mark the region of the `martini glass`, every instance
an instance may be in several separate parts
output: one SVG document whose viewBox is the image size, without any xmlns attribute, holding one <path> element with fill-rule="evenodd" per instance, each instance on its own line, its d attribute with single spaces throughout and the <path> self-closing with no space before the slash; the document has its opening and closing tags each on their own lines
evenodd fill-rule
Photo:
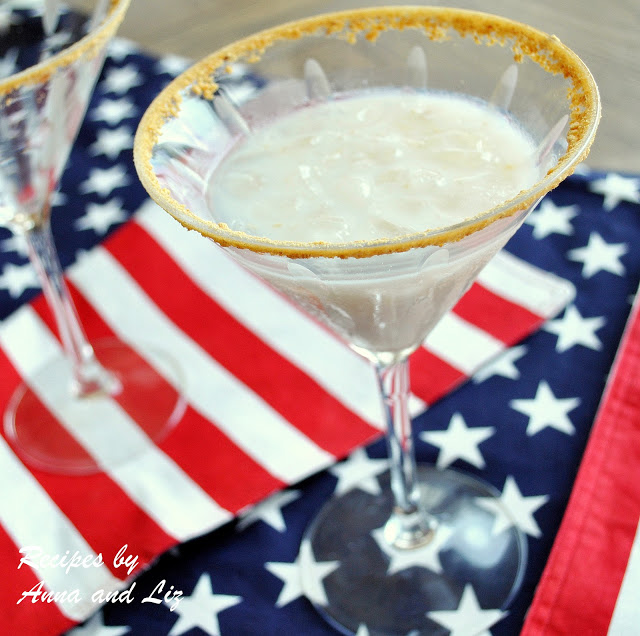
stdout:
<svg viewBox="0 0 640 636">
<path fill-rule="evenodd" d="M 51 201 L 86 109 L 92 91 L 101 69 L 108 44 L 124 17 L 130 0 L 97 1 L 87 17 L 65 10 L 57 0 L 23 2 L 11 0 L 0 7 L 3 19 L 2 50 L 5 67 L 10 63 L 12 75 L 0 77 L 0 222 L 25 238 L 29 254 L 56 322 L 63 349 L 40 369 L 26 371 L 27 380 L 15 390 L 4 416 L 5 431 L 20 454 L 34 465 L 55 472 L 86 473 L 129 459 L 145 445 L 122 447 L 119 426 L 126 426 L 132 416 L 143 432 L 154 439 L 164 434 L 179 418 L 182 403 L 175 389 L 141 357 L 116 338 L 89 343 L 63 278 L 51 231 Z M 163 362 L 167 374 L 174 376 L 170 362 Z"/>
<path fill-rule="evenodd" d="M 579 58 L 554 38 L 526 26 L 488 14 L 430 7 L 392 7 L 359 10 L 315 17 L 265 31 L 217 51 L 178 78 L 158 96 L 144 116 L 135 139 L 134 157 L 140 178 L 152 197 L 184 226 L 214 240 L 234 258 L 321 321 L 375 366 L 383 401 L 390 466 L 377 495 L 358 488 L 329 499 L 304 536 L 300 557 L 302 582 L 320 613 L 338 630 L 351 634 L 366 626 L 368 634 L 445 634 L 437 610 L 453 610 L 473 594 L 481 609 L 506 609 L 519 588 L 526 560 L 526 542 L 514 521 L 495 533 L 495 511 L 511 520 L 508 510 L 501 509 L 493 487 L 459 472 L 416 465 L 407 404 L 409 393 L 408 360 L 443 314 L 457 301 L 491 257 L 503 247 L 541 197 L 571 173 L 588 152 L 600 116 L 598 92 L 591 75 Z M 320 101 L 378 88 L 415 92 L 453 93 L 486 103 L 523 127 L 535 143 L 540 177 L 533 186 L 489 210 L 470 212 L 469 218 L 450 226 L 370 241 L 307 243 L 280 241 L 232 229 L 218 214 L 209 183 L 228 150 L 271 121 Z M 223 81 L 235 62 L 245 64 L 256 83 L 256 92 L 240 105 L 234 102 Z M 314 578 L 313 562 L 330 562 L 336 567 L 320 581 Z M 487 628 L 469 625 L 466 634 Z"/>
</svg>

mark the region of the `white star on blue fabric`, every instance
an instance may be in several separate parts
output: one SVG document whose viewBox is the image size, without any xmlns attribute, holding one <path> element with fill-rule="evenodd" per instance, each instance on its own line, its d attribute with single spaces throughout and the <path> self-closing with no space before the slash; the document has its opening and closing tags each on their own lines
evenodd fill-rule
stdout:
<svg viewBox="0 0 640 636">
<path fill-rule="evenodd" d="M 464 589 L 457 610 L 433 610 L 426 613 L 428 618 L 449 630 L 449 636 L 483 636 L 489 634 L 488 629 L 506 616 L 508 612 L 498 609 L 485 609 L 481 608 L 471 584 L 467 584 Z"/>
<path fill-rule="evenodd" d="M 575 305 L 569 305 L 566 309 L 562 317 L 547 322 L 542 326 L 543 330 L 556 335 L 558 338 L 556 345 L 556 351 L 560 353 L 564 352 L 577 345 L 581 345 L 594 350 L 600 350 L 602 347 L 602 341 L 596 336 L 596 332 L 607 323 L 604 317 L 598 317 L 584 318 Z"/>
<path fill-rule="evenodd" d="M 82 193 L 96 193 L 101 196 L 105 197 L 111 194 L 116 189 L 122 188 L 131 183 L 131 178 L 124 167 L 120 163 L 105 169 L 99 168 L 92 168 L 88 178 L 80 184 L 79 188 Z"/>
<path fill-rule="evenodd" d="M 302 542 L 297 558 L 293 563 L 275 562 L 265 562 L 265 568 L 272 574 L 283 581 L 284 585 L 275 603 L 275 607 L 281 607 L 304 595 L 312 602 L 319 605 L 327 605 L 328 601 L 324 590 L 323 579 L 339 567 L 339 561 L 317 562 L 313 553 L 310 541 L 306 539 Z"/>
<path fill-rule="evenodd" d="M 18 52 L 17 47 L 9 50 L 5 53 L 4 57 L 0 57 L 0 78 L 4 78 L 8 77 L 13 74 L 17 69 L 17 62 Z"/>
<path fill-rule="evenodd" d="M 590 278 L 597 273 L 601 271 L 606 271 L 621 276 L 625 274 L 626 270 L 620 259 L 624 255 L 628 252 L 628 247 L 626 243 L 606 243 L 598 232 L 591 232 L 587 246 L 570 250 L 566 256 L 571 260 L 583 263 L 582 274 L 584 278 Z"/>
<path fill-rule="evenodd" d="M 592 192 L 603 195 L 604 198 L 603 207 L 606 211 L 611 211 L 622 201 L 634 203 L 640 203 L 640 179 L 636 178 L 624 177 L 614 173 L 609 173 L 603 178 L 592 181 L 588 186 Z"/>
<path fill-rule="evenodd" d="M 511 408 L 529 417 L 529 421 L 526 430 L 527 435 L 532 436 L 548 427 L 553 428 L 568 435 L 573 435 L 576 429 L 567 414 L 577 407 L 581 402 L 579 398 L 556 398 L 548 384 L 545 380 L 540 380 L 535 397 L 531 399 L 512 399 L 509 404 Z"/>
<path fill-rule="evenodd" d="M 437 528 L 431 540 L 423 546 L 411 549 L 399 549 L 392 546 L 386 539 L 384 535 L 385 527 L 383 526 L 372 531 L 371 534 L 381 550 L 389 559 L 387 574 L 391 575 L 403 570 L 414 567 L 425 568 L 437 573 L 442 572 L 442 566 L 440 562 L 439 555 L 453 533 L 453 529 L 441 523 Z"/>
<path fill-rule="evenodd" d="M 21 256 L 26 258 L 28 255 L 27 243 L 23 235 L 18 234 L 13 234 L 8 238 L 3 240 L 0 244 L 0 249 L 4 252 L 14 252 Z"/>
<path fill-rule="evenodd" d="M 485 465 L 485 461 L 478 447 L 484 441 L 493 435 L 495 431 L 495 427 L 468 427 L 464 419 L 460 413 L 454 413 L 448 427 L 445 431 L 426 431 L 419 434 L 420 439 L 439 448 L 440 449 L 436 463 L 437 468 L 445 468 L 459 459 L 463 460 L 474 466 L 482 469 Z"/>
<path fill-rule="evenodd" d="M 260 520 L 269 525 L 274 529 L 281 533 L 286 531 L 286 524 L 282 512 L 282 508 L 299 498 L 302 493 L 298 490 L 284 490 L 276 493 L 251 507 L 246 513 L 241 513 L 236 528 L 242 530 L 254 523 Z"/>
<path fill-rule="evenodd" d="M 116 100 L 106 98 L 102 99 L 98 105 L 91 111 L 90 118 L 94 121 L 103 121 L 112 126 L 119 124 L 123 119 L 132 118 L 137 115 L 137 109 L 132 101 L 125 97 Z"/>
<path fill-rule="evenodd" d="M 360 448 L 353 452 L 348 459 L 331 467 L 330 472 L 339 479 L 334 490 L 336 495 L 340 495 L 354 488 L 358 488 L 373 495 L 380 494 L 381 488 L 377 477 L 387 470 L 389 464 L 387 459 L 379 459 L 369 458 L 365 450 Z"/>
<path fill-rule="evenodd" d="M 537 239 L 541 239 L 546 237 L 553 233 L 565 235 L 572 235 L 574 231 L 571 221 L 578 213 L 578 206 L 574 205 L 566 206 L 556 206 L 551 199 L 545 199 L 538 208 L 531 212 L 525 220 L 526 224 L 533 226 L 533 237 Z"/>
<path fill-rule="evenodd" d="M 66 46 L 72 41 L 72 37 L 71 33 L 64 31 L 59 31 L 49 36 L 46 37 L 46 45 L 49 50 L 54 49 L 61 49 Z"/>
<path fill-rule="evenodd" d="M 164 57 L 157 61 L 156 66 L 156 71 L 161 74 L 165 73 L 175 77 L 184 71 L 192 63 L 186 58 L 175 55 L 170 55 Z"/>
<path fill-rule="evenodd" d="M 66 205 L 68 198 L 66 194 L 56 189 L 51 195 L 51 207 L 60 207 Z"/>
<path fill-rule="evenodd" d="M 111 159 L 116 159 L 122 151 L 133 147 L 134 134 L 129 126 L 124 125 L 114 129 L 102 128 L 97 131 L 97 140 L 89 147 L 89 151 L 93 156 L 104 155 Z"/>
<path fill-rule="evenodd" d="M 134 54 L 139 51 L 139 47 L 132 41 L 121 37 L 113 38 L 108 46 L 108 55 L 113 61 L 122 62 L 129 54 Z"/>
<path fill-rule="evenodd" d="M 99 86 L 106 92 L 122 95 L 127 93 L 131 89 L 142 84 L 143 78 L 134 64 L 129 64 L 125 66 L 112 68 L 108 70 L 104 79 Z"/>
<path fill-rule="evenodd" d="M 82 625 L 76 627 L 68 632 L 66 636 L 123 636 L 129 633 L 131 628 L 127 626 L 105 626 L 103 620 L 103 615 L 101 611 L 98 611 L 87 621 Z"/>
<path fill-rule="evenodd" d="M 74 222 L 75 229 L 80 230 L 91 230 L 100 236 L 104 236 L 112 225 L 122 223 L 127 219 L 127 215 L 123 208 L 121 200 L 113 199 L 104 204 L 90 203 L 87 204 L 85 214 Z"/>
<path fill-rule="evenodd" d="M 528 348 L 524 345 L 517 345 L 507 349 L 502 353 L 497 356 L 481 367 L 472 377 L 473 383 L 480 383 L 494 376 L 500 376 L 508 379 L 517 380 L 520 376 L 520 372 L 516 366 L 515 363 L 525 355 Z"/>
<path fill-rule="evenodd" d="M 523 496 L 513 476 L 507 476 L 503 490 L 499 498 L 489 497 L 478 497 L 474 500 L 479 506 L 493 514 L 494 518 L 492 533 L 497 535 L 513 526 L 517 527 L 526 534 L 535 537 L 540 537 L 542 533 L 534 517 L 534 513 L 549 500 L 549 496 L 545 495 L 533 496 Z"/>
<path fill-rule="evenodd" d="M 19 298 L 27 289 L 40 287 L 39 281 L 33 268 L 29 262 L 21 265 L 16 265 L 12 263 L 7 263 L 4 267 L 0 276 L 0 289 L 5 289 L 12 298 Z"/>
<path fill-rule="evenodd" d="M 190 596 L 183 596 L 173 612 L 179 614 L 179 618 L 169 631 L 168 636 L 179 636 L 194 628 L 199 628 L 211 636 L 221 636 L 218 618 L 219 613 L 238 604 L 243 600 L 241 596 L 218 594 L 213 594 L 211 579 L 208 573 L 203 573 L 198 580 Z"/>
</svg>

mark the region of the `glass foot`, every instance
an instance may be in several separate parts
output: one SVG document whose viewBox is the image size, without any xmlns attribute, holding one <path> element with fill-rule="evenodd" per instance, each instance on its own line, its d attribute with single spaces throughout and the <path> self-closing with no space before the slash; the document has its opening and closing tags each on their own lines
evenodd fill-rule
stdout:
<svg viewBox="0 0 640 636">
<path fill-rule="evenodd" d="M 158 444 L 182 417 L 187 403 L 176 387 L 182 387 L 181 375 L 176 364 L 161 352 L 150 351 L 155 364 L 161 365 L 162 375 L 131 348 L 115 338 L 92 341 L 96 357 L 115 379 L 116 392 L 112 394 L 95 393 L 88 397 L 78 398 L 72 395 L 69 362 L 63 357 L 52 360 L 16 389 L 4 414 L 5 433 L 20 456 L 38 468 L 62 474 L 87 474 L 101 471 L 105 465 L 114 466 L 133 459 L 147 448 L 150 440 Z"/>
<path fill-rule="evenodd" d="M 486 633 L 492 623 L 499 620 L 519 589 L 526 564 L 527 540 L 497 499 L 500 494 L 490 485 L 452 470 L 442 470 L 420 466 L 419 471 L 423 506 L 437 519 L 436 531 L 430 541 L 413 550 L 392 548 L 383 537 L 384 527 L 392 512 L 393 501 L 388 472 L 379 478 L 380 491 L 377 495 L 357 488 L 328 501 L 307 531 L 302 545 L 310 558 L 300 560 L 305 593 L 325 619 L 340 631 L 347 634 L 415 636 Z M 465 610 L 452 615 L 459 607 Z"/>
</svg>

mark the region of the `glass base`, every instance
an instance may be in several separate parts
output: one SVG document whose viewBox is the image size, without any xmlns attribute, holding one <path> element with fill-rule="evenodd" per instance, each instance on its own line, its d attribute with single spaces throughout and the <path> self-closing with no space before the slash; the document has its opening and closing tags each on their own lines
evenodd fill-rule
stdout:
<svg viewBox="0 0 640 636">
<path fill-rule="evenodd" d="M 383 529 L 392 512 L 393 502 L 388 472 L 380 478 L 380 494 L 373 494 L 357 488 L 329 500 L 307 531 L 303 543 L 312 556 L 300 560 L 305 593 L 325 619 L 340 631 L 347 634 L 362 633 L 372 636 L 391 635 L 446 635 L 453 631 L 467 634 L 486 633 L 490 626 L 481 621 L 490 617 L 496 622 L 519 590 L 526 563 L 527 540 L 497 499 L 499 493 L 490 485 L 452 470 L 443 470 L 421 466 L 418 473 L 421 487 L 422 503 L 437 523 L 432 540 L 415 549 L 395 549 L 384 540 Z M 447 625 L 452 615 L 437 614 L 438 610 L 454 610 L 472 604 L 474 594 L 478 611 L 493 610 L 484 614 L 482 620 L 472 611 L 467 618 L 468 622 L 460 632 Z M 490 498 L 493 504 L 485 509 L 477 498 Z M 506 516 L 496 525 L 496 514 Z M 499 513 L 489 511 L 496 505 Z M 460 611 L 457 621 L 465 619 Z"/>
<path fill-rule="evenodd" d="M 133 459 L 146 448 L 149 439 L 158 444 L 183 416 L 187 403 L 176 387 L 182 387 L 182 377 L 176 364 L 161 352 L 149 351 L 155 363 L 161 365 L 162 376 L 131 348 L 113 337 L 91 342 L 97 359 L 115 377 L 117 389 L 113 394 L 95 393 L 87 397 L 78 398 L 72 395 L 70 364 L 64 356 L 52 360 L 16 389 L 4 414 L 5 433 L 20 456 L 31 465 L 51 472 L 67 474 L 87 474 L 101 471 L 104 463 L 113 466 Z M 92 454 L 89 449 L 93 446 L 99 450 Z"/>
</svg>

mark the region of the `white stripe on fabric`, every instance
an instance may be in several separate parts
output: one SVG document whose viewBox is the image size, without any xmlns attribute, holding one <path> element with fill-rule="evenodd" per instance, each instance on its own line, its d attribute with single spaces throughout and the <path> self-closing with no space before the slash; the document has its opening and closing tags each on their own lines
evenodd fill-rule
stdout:
<svg viewBox="0 0 640 636">
<path fill-rule="evenodd" d="M 335 458 L 315 444 L 272 408 L 267 402 L 241 382 L 176 326 L 151 300 L 117 260 L 102 248 L 97 248 L 70 269 L 70 278 L 122 340 L 126 341 L 163 374 L 162 364 L 152 352 L 152 347 L 157 347 L 179 363 L 185 379 L 182 389 L 188 402 L 207 419 L 212 421 L 249 455 L 273 475 L 289 483 L 293 483 L 333 463 Z M 174 382 L 173 374 L 166 374 L 167 381 Z"/>
<path fill-rule="evenodd" d="M 554 316 L 574 298 L 576 293 L 575 288 L 571 282 L 555 275 L 532 266 L 506 251 L 502 250 L 488 263 L 478 276 L 478 281 L 483 287 L 508 300 L 526 308 L 533 313 L 545 319 Z"/>
<path fill-rule="evenodd" d="M 504 344 L 482 330 L 452 313 L 447 313 L 439 322 L 427 338 L 424 345 L 428 350 L 468 376 L 472 375 L 485 363 L 504 350 Z"/>
<path fill-rule="evenodd" d="M 640 624 L 640 605 L 638 601 L 638 590 L 640 590 L 640 524 L 637 528 L 629 558 L 608 631 L 608 636 L 626 636 L 636 633 Z"/>
</svg>

